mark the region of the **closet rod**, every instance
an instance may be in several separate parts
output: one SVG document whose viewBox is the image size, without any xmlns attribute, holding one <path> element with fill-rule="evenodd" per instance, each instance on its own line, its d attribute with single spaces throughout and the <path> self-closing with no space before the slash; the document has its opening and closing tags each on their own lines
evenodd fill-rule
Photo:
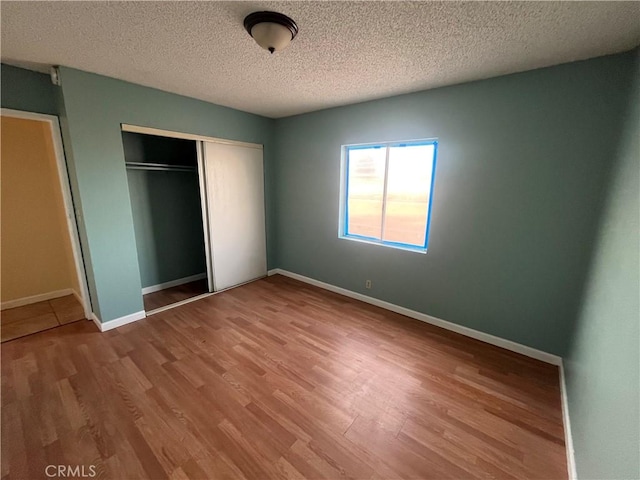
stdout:
<svg viewBox="0 0 640 480">
<path fill-rule="evenodd" d="M 197 171 L 196 167 L 166 164 L 161 164 L 138 162 L 125 162 L 126 168 L 128 169 L 143 170 L 166 171 L 196 172 Z"/>
</svg>

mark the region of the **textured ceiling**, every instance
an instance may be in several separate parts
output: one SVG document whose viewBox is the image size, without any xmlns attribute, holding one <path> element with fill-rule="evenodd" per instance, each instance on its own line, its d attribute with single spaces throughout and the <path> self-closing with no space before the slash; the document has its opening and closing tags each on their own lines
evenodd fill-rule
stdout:
<svg viewBox="0 0 640 480">
<path fill-rule="evenodd" d="M 628 50 L 640 44 L 640 2 L 335 2 L 256 2 L 1 2 L 1 57 L 5 63 L 47 71 L 49 65 L 61 64 L 271 117 L 280 117 L 324 108 L 531 69 Z M 257 10 L 275 10 L 290 16 L 297 22 L 301 32 L 287 49 L 272 56 L 257 46 L 242 27 L 243 16 Z"/>
</svg>

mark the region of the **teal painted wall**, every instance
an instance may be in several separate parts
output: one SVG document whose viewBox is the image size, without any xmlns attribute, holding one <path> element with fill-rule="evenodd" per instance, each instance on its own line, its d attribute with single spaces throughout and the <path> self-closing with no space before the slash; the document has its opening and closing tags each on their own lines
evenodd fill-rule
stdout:
<svg viewBox="0 0 640 480">
<path fill-rule="evenodd" d="M 142 282 L 138 262 L 133 221 L 121 132 L 121 123 L 146 126 L 169 130 L 264 144 L 268 255 L 273 266 L 274 233 L 271 228 L 273 212 L 270 202 L 271 190 L 274 120 L 98 75 L 60 67 L 62 86 L 57 96 L 74 197 L 78 199 L 77 208 L 83 246 L 90 261 L 88 273 L 94 311 L 103 322 L 143 310 L 141 294 Z"/>
<path fill-rule="evenodd" d="M 120 122 L 265 144 L 269 268 L 280 267 L 554 353 L 566 354 L 565 369 L 579 478 L 639 478 L 639 373 L 638 264 L 640 81 L 637 52 L 613 56 L 303 115 L 275 121 L 203 102 L 88 73 L 62 67 L 63 89 L 52 86 L 47 75 L 2 65 L 2 107 L 60 115 L 94 312 L 104 321 L 142 310 L 140 291 L 143 280 L 136 251 L 133 218 L 120 129 Z M 340 148 L 341 144 L 434 137 L 440 141 L 429 253 L 422 255 L 337 239 Z M 367 278 L 374 281 L 371 291 L 363 289 Z M 631 79 L 635 78 L 633 97 L 629 92 Z"/>
<path fill-rule="evenodd" d="M 639 275 L 640 163 L 640 57 L 637 53 L 634 91 L 628 102 L 628 109 L 621 143 L 615 159 L 615 170 L 609 187 L 607 204 L 598 233 L 596 247 L 572 346 L 565 360 L 565 371 L 578 479 L 623 479 L 640 478 L 640 281 Z"/>
<path fill-rule="evenodd" d="M 348 106 L 277 120 L 274 201 L 278 267 L 552 353 L 563 355 L 572 331 L 594 238 L 607 174 L 617 141 L 631 69 L 630 54 L 622 54 Z M 338 224 L 341 145 L 436 137 L 439 143 L 429 249 L 426 255 L 338 239 Z M 372 279 L 372 290 L 364 290 L 365 279 Z"/>
<path fill-rule="evenodd" d="M 58 109 L 55 96 L 55 87 L 51 82 L 49 75 L 48 75 L 3 64 L 0 66 L 1 107 L 6 108 L 54 115 L 58 115 Z"/>
<path fill-rule="evenodd" d="M 148 171 L 128 169 L 127 174 L 142 287 L 147 287 L 206 272 L 206 262 L 198 170 L 188 172 L 164 171 Z M 196 166 L 196 142 L 126 132 L 122 134 L 126 162 L 163 163 Z"/>
<path fill-rule="evenodd" d="M 127 173 L 142 288 L 206 272 L 206 264 L 198 177 L 196 172 L 175 172 L 128 170 Z"/>
</svg>

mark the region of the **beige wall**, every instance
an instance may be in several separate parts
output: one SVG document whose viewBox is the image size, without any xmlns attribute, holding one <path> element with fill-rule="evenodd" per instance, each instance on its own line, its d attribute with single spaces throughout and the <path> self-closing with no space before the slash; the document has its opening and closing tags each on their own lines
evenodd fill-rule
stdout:
<svg viewBox="0 0 640 480">
<path fill-rule="evenodd" d="M 1 270 L 0 297 L 3 303 L 8 301 L 70 288 L 80 293 L 67 225 L 62 194 L 50 130 L 47 123 L 2 116 L 1 121 L 1 158 L 0 162 L 1 200 L 0 222 L 1 226 Z"/>
</svg>

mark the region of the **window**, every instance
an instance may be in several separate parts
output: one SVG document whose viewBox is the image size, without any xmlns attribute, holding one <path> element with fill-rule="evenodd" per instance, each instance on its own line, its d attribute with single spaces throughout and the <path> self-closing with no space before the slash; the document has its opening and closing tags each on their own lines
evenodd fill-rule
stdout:
<svg viewBox="0 0 640 480">
<path fill-rule="evenodd" d="M 398 142 L 368 145 L 345 146 L 343 152 L 343 174 L 340 237 L 395 247 L 426 252 L 428 240 L 431 203 L 435 172 L 437 143 L 434 139 L 423 141 Z"/>
</svg>

